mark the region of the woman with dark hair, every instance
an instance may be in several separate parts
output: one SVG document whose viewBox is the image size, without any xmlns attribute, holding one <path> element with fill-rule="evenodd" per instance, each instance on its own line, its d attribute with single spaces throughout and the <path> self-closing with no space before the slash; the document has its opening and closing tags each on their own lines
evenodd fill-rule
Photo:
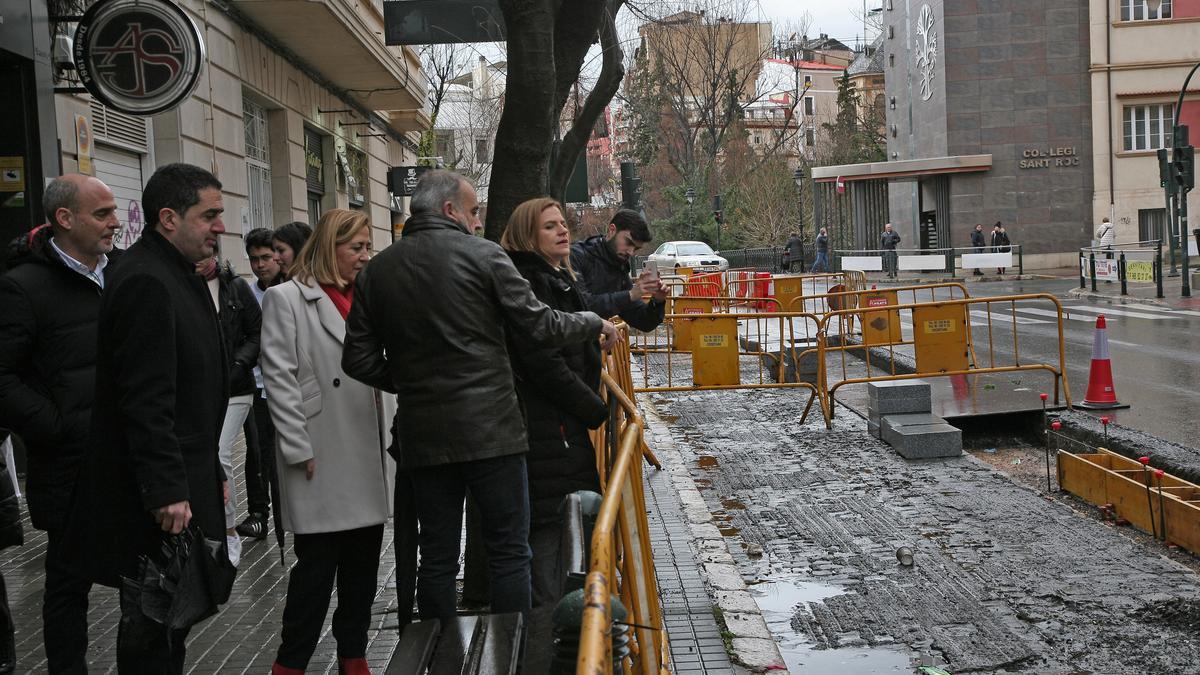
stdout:
<svg viewBox="0 0 1200 675">
<path fill-rule="evenodd" d="M 282 639 L 272 671 L 277 675 L 303 674 L 319 641 L 335 583 L 339 600 L 332 619 L 340 674 L 370 675 L 365 657 L 385 522 L 391 517 L 394 465 L 388 452 L 396 399 L 346 375 L 340 364 L 354 281 L 371 256 L 371 228 L 366 214 L 334 208 L 324 214 L 293 263 L 290 280 L 269 289 L 264 297 L 261 364 L 275 431 L 280 502 L 284 528 L 293 532 L 297 562 L 290 572 L 282 624 Z"/>
<path fill-rule="evenodd" d="M 304 222 L 294 221 L 281 226 L 274 231 L 272 239 L 272 246 L 277 256 L 281 272 L 287 277 L 291 277 L 291 268 L 297 255 L 313 232 L 312 228 Z"/>
<path fill-rule="evenodd" d="M 517 330 L 509 330 L 509 345 L 518 392 L 524 407 L 529 444 L 527 463 L 531 506 L 532 590 L 535 623 L 540 609 L 551 609 L 558 600 L 559 505 L 564 496 L 578 490 L 600 490 L 595 455 L 587 430 L 598 428 L 607 419 L 607 407 L 598 394 L 601 359 L 598 341 L 555 348 L 539 348 Z M 572 312 L 586 310 L 586 301 L 570 265 L 570 236 L 560 203 L 550 198 L 536 198 L 520 204 L 513 212 L 500 241 L 518 270 L 529 282 L 537 298 L 556 310 Z"/>
</svg>

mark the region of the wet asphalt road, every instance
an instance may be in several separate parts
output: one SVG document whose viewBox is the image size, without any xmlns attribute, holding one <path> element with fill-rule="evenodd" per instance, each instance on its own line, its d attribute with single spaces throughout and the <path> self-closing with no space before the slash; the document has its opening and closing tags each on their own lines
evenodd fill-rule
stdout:
<svg viewBox="0 0 1200 675">
<path fill-rule="evenodd" d="M 1062 301 L 1065 313 L 1064 330 L 1068 379 L 1073 401 L 1082 401 L 1087 391 L 1096 315 L 1105 314 L 1117 398 L 1132 407 L 1103 413 L 1112 417 L 1116 423 L 1192 447 L 1200 446 L 1200 303 L 1189 305 L 1179 301 L 1177 292 L 1168 291 L 1167 303 L 1178 308 L 1172 309 L 1136 304 L 1112 304 L 1069 297 L 1066 292 L 1078 286 L 1077 279 L 1032 280 L 976 283 L 967 286 L 973 298 L 1023 293 L 1051 293 Z M 1058 363 L 1056 319 L 1046 314 L 1048 303 L 1019 303 L 1015 312 L 1021 360 Z M 995 353 L 1012 359 L 1011 321 L 996 321 Z M 982 355 L 986 332 L 979 324 L 984 318 L 973 315 L 977 354 Z M 1007 304 L 995 304 L 992 311 L 1008 319 L 1013 313 Z"/>
</svg>

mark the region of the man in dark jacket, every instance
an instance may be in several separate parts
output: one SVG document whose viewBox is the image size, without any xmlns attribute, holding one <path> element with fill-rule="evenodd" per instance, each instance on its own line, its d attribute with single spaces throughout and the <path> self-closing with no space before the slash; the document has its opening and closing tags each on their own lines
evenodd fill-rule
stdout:
<svg viewBox="0 0 1200 675">
<path fill-rule="evenodd" d="M 585 299 L 588 309 L 603 317 L 620 316 L 625 322 L 641 331 L 652 331 L 663 322 L 667 292 L 658 278 L 651 270 L 645 268 L 635 284 L 630 277 L 630 258 L 652 238 L 645 220 L 638 212 L 628 209 L 621 209 L 613 216 L 605 236 L 597 235 L 571 245 L 571 265 L 587 295 Z M 649 303 L 642 300 L 645 295 L 652 295 Z"/>
<path fill-rule="evenodd" d="M 829 252 L 829 239 L 826 227 L 821 227 L 815 241 L 815 260 L 812 268 L 812 272 L 816 272 L 829 273 L 829 268 L 828 254 Z"/>
<path fill-rule="evenodd" d="M 248 515 L 236 528 L 237 534 L 254 539 L 263 539 L 267 536 L 271 499 L 271 486 L 275 480 L 275 429 L 268 410 L 261 370 L 256 362 L 253 368 L 255 388 L 252 410 L 244 426 L 247 447 L 245 469 Z M 263 296 L 269 288 L 282 282 L 284 277 L 272 245 L 273 229 L 257 228 L 245 234 L 244 245 L 255 281 L 249 286 L 257 305 L 261 308 Z"/>
<path fill-rule="evenodd" d="M 222 428 L 219 447 L 220 459 L 226 477 L 233 476 L 233 452 L 237 437 L 249 417 L 256 389 L 253 370 L 258 361 L 260 349 L 261 309 L 247 282 L 214 256 L 197 264 L 197 271 L 205 280 L 216 304 L 218 318 L 224 340 L 224 351 L 229 362 L 229 379 L 230 395 Z M 236 513 L 236 498 L 235 481 L 227 481 L 228 491 L 225 503 L 226 535 L 230 561 L 235 567 L 239 564 L 241 553 L 241 539 L 235 531 Z M 247 440 L 247 456 L 252 452 Z"/>
<path fill-rule="evenodd" d="M 787 263 L 784 268 L 784 272 L 792 272 L 798 270 L 803 272 L 803 246 L 801 236 L 797 233 L 792 233 L 787 240 L 785 244 L 785 254 L 787 259 Z"/>
<path fill-rule="evenodd" d="M 971 233 L 971 244 L 976 254 L 980 254 L 984 253 L 985 239 L 981 223 L 977 223 Z M 983 274 L 980 268 L 976 267 L 973 274 L 978 276 Z"/>
<path fill-rule="evenodd" d="M 26 492 L 33 526 L 47 532 L 48 545 L 44 558 L 43 633 L 49 673 L 86 672 L 88 594 L 92 584 L 70 570 L 63 555 L 65 518 L 83 456 L 89 445 L 88 434 L 93 403 L 96 354 L 96 324 L 106 278 L 113 270 L 113 238 L 119 226 L 114 195 L 102 181 L 82 175 L 66 175 L 52 181 L 44 191 L 43 206 L 48 224 L 20 236 L 10 247 L 9 272 L 0 279 L 0 411 L 0 424 L 21 435 L 29 454 Z"/>
<path fill-rule="evenodd" d="M 900 243 L 901 239 L 900 235 L 894 231 L 890 223 L 886 223 L 884 231 L 881 233 L 880 244 L 880 248 L 884 250 L 884 267 L 890 279 L 897 277 L 897 256 L 896 247 Z"/>
<path fill-rule="evenodd" d="M 223 491 L 225 476 L 218 459 L 218 442 L 228 396 L 228 366 L 214 304 L 202 278 L 195 274 L 195 263 L 213 254 L 219 235 L 224 232 L 221 184 L 210 172 L 194 166 L 173 163 L 159 168 L 144 186 L 143 199 L 147 228 L 107 280 L 99 316 L 96 391 L 91 437 L 67 524 L 68 557 L 90 580 L 121 588 L 121 617 L 118 636 L 118 669 L 124 672 L 182 672 L 187 628 L 172 632 L 142 614 L 139 598 L 139 558 L 158 555 L 165 535 L 179 533 L 194 521 L 208 539 L 220 540 L 224 532 Z"/>
<path fill-rule="evenodd" d="M 420 563 L 417 594 L 420 618 L 450 618 L 456 614 L 456 587 L 464 496 L 468 489 L 480 508 L 490 571 L 491 612 L 528 612 L 531 606 L 529 530 L 530 516 L 525 461 L 528 445 L 505 339 L 507 325 L 518 328 L 536 344 L 561 345 L 592 340 L 603 334 L 607 342 L 618 339 L 614 326 L 588 311 L 576 314 L 555 311 L 537 300 L 504 251 L 496 243 L 469 234 L 478 222 L 478 204 L 473 187 L 461 176 L 448 171 L 425 172 L 416 188 L 402 238 L 375 257 L 358 276 L 346 332 L 342 366 L 348 374 L 374 387 L 398 393 L 399 469 L 410 470 L 420 528 Z"/>
</svg>

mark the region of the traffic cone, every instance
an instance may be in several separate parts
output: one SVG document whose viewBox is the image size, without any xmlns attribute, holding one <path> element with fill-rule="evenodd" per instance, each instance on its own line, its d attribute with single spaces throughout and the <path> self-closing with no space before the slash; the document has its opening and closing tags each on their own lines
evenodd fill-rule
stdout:
<svg viewBox="0 0 1200 675">
<path fill-rule="evenodd" d="M 1097 317 L 1094 338 L 1088 388 L 1083 402 L 1078 406 L 1087 409 L 1109 409 L 1127 407 L 1119 403 L 1116 396 L 1107 337 L 1105 316 L 1102 314 Z"/>
</svg>

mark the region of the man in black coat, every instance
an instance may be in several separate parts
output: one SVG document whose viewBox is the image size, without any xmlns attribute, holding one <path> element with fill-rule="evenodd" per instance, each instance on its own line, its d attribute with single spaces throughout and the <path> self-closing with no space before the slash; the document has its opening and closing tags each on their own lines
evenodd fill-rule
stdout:
<svg viewBox="0 0 1200 675">
<path fill-rule="evenodd" d="M 897 254 L 896 250 L 897 246 L 901 241 L 900 235 L 894 231 L 890 223 L 885 223 L 885 228 L 880 237 L 880 247 L 884 252 L 884 266 L 889 278 L 893 278 L 897 276 Z"/>
<path fill-rule="evenodd" d="M 571 245 L 571 265 L 587 295 L 585 299 L 588 309 L 603 317 L 620 316 L 625 322 L 641 331 L 652 331 L 663 322 L 667 292 L 656 275 L 645 268 L 635 284 L 630 277 L 630 259 L 636 251 L 652 239 L 646 221 L 638 212 L 628 209 L 621 209 L 614 215 L 605 235 L 597 235 Z M 653 295 L 648 303 L 643 301 L 643 295 Z"/>
<path fill-rule="evenodd" d="M 784 272 L 791 272 L 798 269 L 803 273 L 803 245 L 801 237 L 798 233 L 792 233 L 787 240 L 785 244 L 785 254 L 787 263 L 784 267 Z"/>
<path fill-rule="evenodd" d="M 346 373 L 371 386 L 399 394 L 396 427 L 400 434 L 398 469 L 410 471 L 420 528 L 420 563 L 417 594 L 420 617 L 447 619 L 456 615 L 456 585 L 464 496 L 468 489 L 480 508 L 490 573 L 491 612 L 528 612 L 531 606 L 529 530 L 530 517 L 525 460 L 528 444 L 506 344 L 506 325 L 520 330 L 534 343 L 557 346 L 593 340 L 603 334 L 609 342 L 619 339 L 614 327 L 591 312 L 566 313 L 553 310 L 538 300 L 502 248 L 493 242 L 470 234 L 478 223 L 478 203 L 473 187 L 457 173 L 430 170 L 423 175 L 415 190 L 403 237 L 374 258 L 356 279 L 353 305 L 348 317 L 342 364 Z"/>
<path fill-rule="evenodd" d="M 68 558 L 92 581 L 121 588 L 121 618 L 118 636 L 118 669 L 124 672 L 182 672 L 187 628 L 168 635 L 166 629 L 142 614 L 137 594 L 140 557 L 157 555 L 167 534 L 177 534 L 194 521 L 209 539 L 220 540 L 224 531 L 223 484 L 225 477 L 218 459 L 218 443 L 228 395 L 228 364 L 213 301 L 203 279 L 195 274 L 195 263 L 213 254 L 219 235 L 224 232 L 221 184 L 210 172 L 194 166 L 172 163 L 157 170 L 142 191 L 147 228 L 141 239 L 129 249 L 115 273 L 108 278 L 99 316 L 96 391 L 91 438 L 68 521 Z"/>
<path fill-rule="evenodd" d="M 8 273 L 0 279 L 0 426 L 12 429 L 23 439 L 29 454 L 26 490 L 32 525 L 47 532 L 48 546 L 44 557 L 45 583 L 42 601 L 43 636 L 50 674 L 86 672 L 88 594 L 92 584 L 71 571 L 63 555 L 65 518 L 83 457 L 89 445 L 88 435 L 93 404 L 96 354 L 96 325 L 101 303 L 101 293 L 119 252 L 113 250 L 113 239 L 119 225 L 114 194 L 97 178 L 72 174 L 53 179 L 44 192 L 43 207 L 48 223 L 15 239 L 10 247 Z"/>
<path fill-rule="evenodd" d="M 971 245 L 974 249 L 974 253 L 979 254 L 984 253 L 985 239 L 981 224 L 977 223 L 971 233 Z M 982 271 L 977 267 L 972 274 L 976 275 L 983 275 Z"/>
</svg>

